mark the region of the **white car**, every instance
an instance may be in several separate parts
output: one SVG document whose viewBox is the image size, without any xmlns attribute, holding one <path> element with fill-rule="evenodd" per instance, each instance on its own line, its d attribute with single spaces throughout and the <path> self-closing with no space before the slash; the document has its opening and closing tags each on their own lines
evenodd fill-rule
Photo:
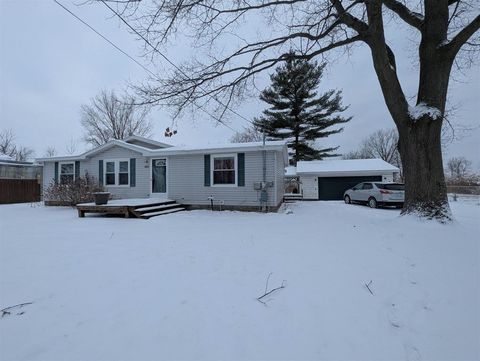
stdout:
<svg viewBox="0 0 480 361">
<path fill-rule="evenodd" d="M 344 201 L 348 204 L 357 202 L 367 204 L 372 208 L 376 208 L 379 206 L 395 206 L 399 208 L 403 207 L 404 199 L 404 184 L 398 183 L 363 182 L 344 192 Z"/>
</svg>

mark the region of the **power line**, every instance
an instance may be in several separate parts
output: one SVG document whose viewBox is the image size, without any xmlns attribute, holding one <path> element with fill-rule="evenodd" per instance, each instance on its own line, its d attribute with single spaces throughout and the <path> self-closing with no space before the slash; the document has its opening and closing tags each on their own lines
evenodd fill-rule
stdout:
<svg viewBox="0 0 480 361">
<path fill-rule="evenodd" d="M 120 52 L 129 58 L 133 61 L 138 65 L 148 72 L 150 72 L 151 71 L 134 58 L 120 48 L 107 38 L 96 30 L 86 22 L 79 17 L 62 4 L 60 3 L 56 0 L 53 1 L 56 3 L 69 13 L 79 21 L 89 28 L 99 36 L 109 43 L 111 45 Z"/>
<path fill-rule="evenodd" d="M 53 1 L 57 4 L 79 21 L 107 42 L 117 50 L 127 57 L 133 61 L 152 76 L 156 76 L 156 74 L 142 64 L 133 57 L 119 47 L 98 31 L 66 7 L 62 4 L 56 0 Z M 192 101 L 189 102 L 193 105 L 204 112 L 211 117 L 221 124 L 225 126 L 237 134 L 238 131 L 233 128 L 199 105 Z"/>
<path fill-rule="evenodd" d="M 147 39 L 128 23 L 120 14 L 107 4 L 104 0 L 99 0 L 112 12 L 129 28 L 137 35 L 156 52 L 165 60 L 187 78 L 190 77 L 185 72 L 165 55 L 157 49 L 157 47 L 150 43 L 151 42 Z M 219 100 L 215 96 L 209 95 L 208 96 L 233 113 L 246 121 L 253 124 L 253 122 L 225 104 Z M 206 93 L 204 89 L 199 86 L 199 88 Z"/>
</svg>

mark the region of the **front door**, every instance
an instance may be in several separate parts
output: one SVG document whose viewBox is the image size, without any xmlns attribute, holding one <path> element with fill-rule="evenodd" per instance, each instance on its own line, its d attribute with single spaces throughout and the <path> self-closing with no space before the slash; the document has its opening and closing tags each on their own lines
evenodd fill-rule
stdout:
<svg viewBox="0 0 480 361">
<path fill-rule="evenodd" d="M 152 186 L 151 184 L 152 190 L 152 197 L 166 197 L 167 187 L 167 162 L 165 158 L 159 159 L 152 159 Z"/>
</svg>

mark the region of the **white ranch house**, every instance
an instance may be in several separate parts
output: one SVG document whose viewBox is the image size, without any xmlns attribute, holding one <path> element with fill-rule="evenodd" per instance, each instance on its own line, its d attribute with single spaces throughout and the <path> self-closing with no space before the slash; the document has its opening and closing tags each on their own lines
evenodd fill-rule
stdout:
<svg viewBox="0 0 480 361">
<path fill-rule="evenodd" d="M 211 201 L 216 205 L 221 205 L 223 209 L 255 210 L 263 205 L 273 212 L 282 204 L 284 192 L 284 170 L 289 161 L 285 142 L 277 141 L 250 143 L 215 145 L 194 148 L 179 146 L 174 146 L 137 136 L 132 136 L 124 140 L 112 140 L 101 146 L 77 156 L 42 158 L 36 160 L 44 164 L 44 189 L 53 181 L 63 183 L 88 174 L 96 178 L 116 199 L 125 199 L 152 198 L 173 200 L 180 204 L 196 208 L 210 207 Z M 47 204 L 55 200 L 44 199 Z"/>
</svg>

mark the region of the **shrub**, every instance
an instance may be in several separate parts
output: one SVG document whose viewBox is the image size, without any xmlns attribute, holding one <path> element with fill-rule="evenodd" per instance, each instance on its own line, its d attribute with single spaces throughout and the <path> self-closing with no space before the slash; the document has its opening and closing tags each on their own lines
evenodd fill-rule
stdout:
<svg viewBox="0 0 480 361">
<path fill-rule="evenodd" d="M 61 184 L 55 181 L 52 181 L 44 192 L 45 205 L 59 205 L 74 206 L 79 203 L 94 202 L 93 192 L 100 192 L 104 191 L 104 187 L 93 177 L 86 174 L 85 177 L 80 177 L 69 183 L 63 183 Z"/>
</svg>

